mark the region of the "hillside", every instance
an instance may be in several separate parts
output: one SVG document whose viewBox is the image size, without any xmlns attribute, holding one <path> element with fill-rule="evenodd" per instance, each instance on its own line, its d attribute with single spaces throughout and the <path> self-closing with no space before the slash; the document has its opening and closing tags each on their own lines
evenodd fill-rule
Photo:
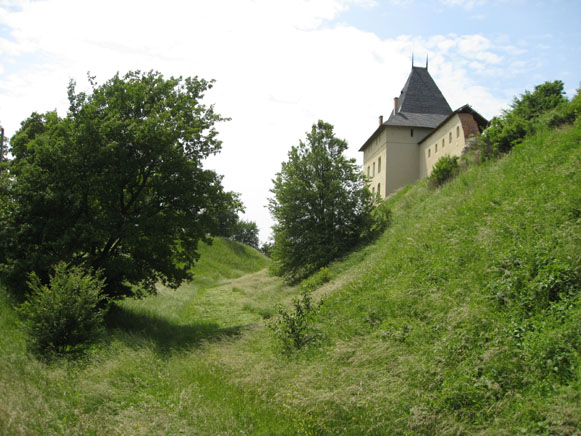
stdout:
<svg viewBox="0 0 581 436">
<path fill-rule="evenodd" d="M 433 192 L 423 180 L 389 198 L 394 224 L 374 243 L 329 266 L 332 280 L 315 291 L 315 299 L 325 298 L 316 326 L 319 341 L 290 357 L 281 356 L 263 320 L 275 313 L 276 302 L 287 304 L 299 291 L 266 274 L 264 257 L 249 261 L 249 252 L 224 240 L 205 249 L 195 281 L 175 291 L 161 289 L 159 296 L 120 303 L 110 316 L 108 338 L 82 361 L 43 363 L 28 355 L 14 315 L 3 293 L 0 305 L 0 392 L 8 394 L 0 396 L 0 434 L 250 434 L 254 435 L 325 434 L 492 435 L 533 434 L 576 435 L 581 431 L 581 302 L 578 291 L 581 280 L 581 125 L 556 131 L 543 131 L 527 140 L 502 159 L 468 167 L 457 179 Z"/>
</svg>

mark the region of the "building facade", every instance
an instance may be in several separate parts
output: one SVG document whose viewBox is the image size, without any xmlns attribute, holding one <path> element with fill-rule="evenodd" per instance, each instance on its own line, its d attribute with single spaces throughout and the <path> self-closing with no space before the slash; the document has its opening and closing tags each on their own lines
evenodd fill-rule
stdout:
<svg viewBox="0 0 581 436">
<path fill-rule="evenodd" d="M 364 153 L 364 172 L 368 179 L 370 189 L 384 198 L 398 189 L 421 178 L 429 176 L 436 161 L 444 155 L 461 155 L 470 136 L 479 135 L 488 122 L 468 105 L 463 106 L 456 111 L 452 110 L 434 81 L 428 73 L 428 69 L 414 66 L 399 97 L 394 98 L 394 107 L 388 119 L 384 122 L 383 116 L 379 116 L 379 126 L 359 150 Z"/>
</svg>

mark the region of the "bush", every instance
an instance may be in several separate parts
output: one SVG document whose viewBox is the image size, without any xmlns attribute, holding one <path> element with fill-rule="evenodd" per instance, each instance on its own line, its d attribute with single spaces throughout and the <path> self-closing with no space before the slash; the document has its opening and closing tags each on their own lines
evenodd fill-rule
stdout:
<svg viewBox="0 0 581 436">
<path fill-rule="evenodd" d="M 88 345 L 99 337 L 103 331 L 103 320 L 106 310 L 104 306 L 105 299 L 102 294 L 105 283 L 100 273 L 94 276 L 80 268 L 62 262 L 54 267 L 54 273 L 50 279 L 50 285 L 43 285 L 39 277 L 34 273 L 30 274 L 28 284 L 32 292 L 26 302 L 20 306 L 19 311 L 29 332 L 32 351 L 45 355 L 75 353 L 84 351 Z"/>
<path fill-rule="evenodd" d="M 301 282 L 301 289 L 308 291 L 313 291 L 322 285 L 330 281 L 332 278 L 331 274 L 327 267 L 323 267 L 315 274 L 306 279 Z"/>
<path fill-rule="evenodd" d="M 374 208 L 370 214 L 371 222 L 368 230 L 362 234 L 362 239 L 372 239 L 377 237 L 381 235 L 387 228 L 391 224 L 392 220 L 392 212 L 387 203 L 386 202 L 382 202 Z"/>
<path fill-rule="evenodd" d="M 458 165 L 459 158 L 456 156 L 444 156 L 440 158 L 434 167 L 432 174 L 428 177 L 428 184 L 432 187 L 438 187 L 442 185 L 457 175 L 459 171 L 459 163 Z"/>
<path fill-rule="evenodd" d="M 322 303 L 313 304 L 312 300 L 311 291 L 308 286 L 305 286 L 300 299 L 296 297 L 293 301 L 293 310 L 288 310 L 279 305 L 278 310 L 279 316 L 272 320 L 268 325 L 274 336 L 279 342 L 285 354 L 289 354 L 304 347 L 315 339 L 311 326 L 314 317 L 317 313 Z"/>
<path fill-rule="evenodd" d="M 526 91 L 520 98 L 515 98 L 511 106 L 511 110 L 504 111 L 500 117 L 494 117 L 484 134 L 489 141 L 480 145 L 491 145 L 492 156 L 509 152 L 514 146 L 521 142 L 525 137 L 534 133 L 538 127 L 539 123 L 554 126 L 573 121 L 575 117 L 575 104 L 570 104 L 564 96 L 564 82 L 558 81 L 548 82 L 536 86 L 533 92 Z"/>
</svg>

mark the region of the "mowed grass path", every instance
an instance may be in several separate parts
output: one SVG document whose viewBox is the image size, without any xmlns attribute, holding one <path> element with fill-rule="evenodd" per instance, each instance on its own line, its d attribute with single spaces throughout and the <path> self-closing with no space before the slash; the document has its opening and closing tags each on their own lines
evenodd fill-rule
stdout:
<svg viewBox="0 0 581 436">
<path fill-rule="evenodd" d="M 0 433 L 8 435 L 34 434 L 61 435 L 179 435 L 364 435 L 579 435 L 581 431 L 581 124 L 556 131 L 543 130 L 516 147 L 506 158 L 471 166 L 454 181 L 433 192 L 422 180 L 389 198 L 394 222 L 378 240 L 329 266 L 331 281 L 315 291 L 314 298 L 326 298 L 315 325 L 319 340 L 289 358 L 279 354 L 263 319 L 273 313 L 277 303 L 287 304 L 301 289 L 288 287 L 265 271 L 268 261 L 255 252 L 219 239 L 213 247 L 203 247 L 195 281 L 174 291 L 161 288 L 158 296 L 119 303 L 111 313 L 107 339 L 82 361 L 45 364 L 26 354 L 24 338 L 5 294 L 0 290 Z"/>
<path fill-rule="evenodd" d="M 287 299 L 298 291 L 283 285 L 280 279 L 270 276 L 264 267 L 268 262 L 263 256 L 252 250 L 226 240 L 217 239 L 212 247 L 203 246 L 198 275 L 192 282 L 175 291 L 161 287 L 158 295 L 139 300 L 129 300 L 118 303 L 112 308 L 108 321 L 108 338 L 81 361 L 60 360 L 46 364 L 27 354 L 24 340 L 6 295 L 2 290 L 0 356 L 0 435 L 136 435 L 291 434 L 295 433 L 293 420 L 277 407 L 264 399 L 231 383 L 228 372 L 218 360 L 216 351 L 208 352 L 209 345 L 228 344 L 256 329 L 264 329 L 263 318 L 272 313 L 277 302 Z"/>
</svg>

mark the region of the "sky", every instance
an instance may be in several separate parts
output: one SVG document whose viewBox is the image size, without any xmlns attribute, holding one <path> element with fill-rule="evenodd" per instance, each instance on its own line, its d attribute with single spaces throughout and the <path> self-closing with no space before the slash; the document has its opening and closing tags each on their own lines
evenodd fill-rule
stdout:
<svg viewBox="0 0 581 436">
<path fill-rule="evenodd" d="M 267 209 L 272 181 L 292 147 L 305 138 L 312 125 L 321 119 L 334 125 L 336 135 L 349 143 L 348 156 L 363 162 L 359 148 L 377 127 L 379 114 L 387 117 L 412 68 L 412 52 L 415 66 L 425 66 L 427 57 L 429 71 L 453 109 L 468 104 L 489 119 L 507 109 L 514 98 L 546 81 L 562 80 L 569 98 L 581 85 L 581 1 L 575 0 L 141 0 L 0 0 L 0 123 L 10 137 L 31 113 L 55 110 L 63 117 L 68 109 L 66 88 L 71 79 L 77 82 L 77 90 L 89 90 L 88 72 L 101 84 L 118 72 L 157 70 L 165 76 L 195 76 L 216 81 L 203 102 L 231 120 L 217 125 L 223 143 L 221 153 L 206 160 L 205 166 L 222 174 L 225 190 L 239 192 L 247 210 L 242 218 L 257 222 L 263 243 L 271 236 L 272 220 Z"/>
</svg>

